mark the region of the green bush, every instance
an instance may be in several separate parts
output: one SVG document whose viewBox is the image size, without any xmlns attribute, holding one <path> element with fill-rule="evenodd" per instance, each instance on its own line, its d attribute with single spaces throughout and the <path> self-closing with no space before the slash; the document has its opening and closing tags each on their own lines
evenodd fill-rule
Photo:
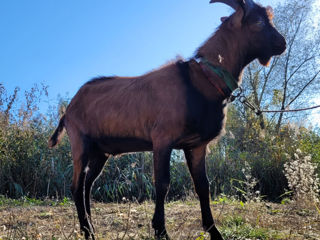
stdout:
<svg viewBox="0 0 320 240">
<path fill-rule="evenodd" d="M 70 188 L 72 173 L 72 161 L 69 142 L 66 136 L 56 149 L 48 149 L 47 141 L 56 126 L 60 115 L 68 103 L 67 99 L 60 99 L 58 104 L 49 108 L 48 114 L 44 115 L 39 111 L 38 105 L 47 96 L 45 87 L 34 86 L 30 91 L 26 91 L 22 101 L 18 102 L 19 89 L 17 88 L 11 95 L 6 92 L 4 86 L 0 84 L 0 194 L 13 198 L 19 198 L 23 196 L 34 198 L 58 198 L 71 197 Z M 281 201 L 279 196 L 285 193 L 289 185 L 283 173 L 283 167 L 289 156 L 292 156 L 298 147 L 306 154 L 311 155 L 313 163 L 320 164 L 320 137 L 317 131 L 295 126 L 289 124 L 283 125 L 279 134 L 274 133 L 272 123 L 266 118 L 266 129 L 262 130 L 256 117 L 247 112 L 245 118 L 236 106 L 229 107 L 226 135 L 217 144 L 210 146 L 210 153 L 206 156 L 208 177 L 211 187 L 211 195 L 215 197 L 221 194 L 241 196 L 241 182 L 247 180 L 242 170 L 247 162 L 250 166 L 252 176 L 259 181 L 255 188 L 267 199 Z M 100 177 L 93 188 L 92 195 L 96 200 L 105 201 L 111 201 L 134 200 L 141 201 L 154 198 L 152 153 L 147 152 L 123 155 L 119 157 L 111 157 L 107 162 Z M 185 163 L 183 152 L 174 150 L 172 154 L 171 163 L 171 177 L 170 190 L 166 199 L 171 200 L 183 199 L 194 193 L 193 186 L 188 169 Z"/>
</svg>

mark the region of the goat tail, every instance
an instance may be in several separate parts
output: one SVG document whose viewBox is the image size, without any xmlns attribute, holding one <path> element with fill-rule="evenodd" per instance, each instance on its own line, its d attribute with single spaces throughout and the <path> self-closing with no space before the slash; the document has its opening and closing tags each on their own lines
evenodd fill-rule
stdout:
<svg viewBox="0 0 320 240">
<path fill-rule="evenodd" d="M 56 146 L 61 140 L 63 136 L 65 131 L 64 132 L 65 126 L 64 122 L 65 118 L 65 115 L 63 115 L 60 120 L 59 123 L 59 124 L 52 136 L 50 138 L 48 142 L 49 149 L 50 148 L 52 148 Z"/>
</svg>

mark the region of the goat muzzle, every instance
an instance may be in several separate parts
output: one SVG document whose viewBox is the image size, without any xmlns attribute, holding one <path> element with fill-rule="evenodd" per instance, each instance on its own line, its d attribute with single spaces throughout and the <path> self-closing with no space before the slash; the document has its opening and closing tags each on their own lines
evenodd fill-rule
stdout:
<svg viewBox="0 0 320 240">
<path fill-rule="evenodd" d="M 281 35 L 280 34 L 281 38 L 280 36 L 277 41 L 274 42 L 273 49 L 274 55 L 281 55 L 286 49 L 286 42 L 283 36 Z"/>
</svg>

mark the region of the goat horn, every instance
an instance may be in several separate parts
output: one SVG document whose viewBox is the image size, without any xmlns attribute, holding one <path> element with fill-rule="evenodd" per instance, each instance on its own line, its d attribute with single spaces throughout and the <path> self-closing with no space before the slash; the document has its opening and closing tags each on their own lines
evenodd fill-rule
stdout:
<svg viewBox="0 0 320 240">
<path fill-rule="evenodd" d="M 211 0 L 210 3 L 213 3 L 218 2 L 223 3 L 231 7 L 236 10 L 239 5 L 239 3 L 237 1 L 233 0 Z"/>
<path fill-rule="evenodd" d="M 254 2 L 251 0 L 211 0 L 210 3 L 213 3 L 218 2 L 223 3 L 231 7 L 235 10 L 240 6 L 243 8 L 246 14 L 247 15 L 253 7 L 254 6 Z"/>
<path fill-rule="evenodd" d="M 245 9 L 247 13 L 253 8 L 254 4 L 255 3 L 251 0 L 243 0 Z"/>
<path fill-rule="evenodd" d="M 245 5 L 246 5 L 250 8 L 252 8 L 254 6 L 254 2 L 251 0 L 245 0 L 243 1 Z"/>
</svg>

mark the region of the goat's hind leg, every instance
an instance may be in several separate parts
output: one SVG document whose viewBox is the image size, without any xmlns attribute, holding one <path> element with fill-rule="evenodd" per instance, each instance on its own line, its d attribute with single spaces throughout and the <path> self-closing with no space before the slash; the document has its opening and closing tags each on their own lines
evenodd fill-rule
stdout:
<svg viewBox="0 0 320 240">
<path fill-rule="evenodd" d="M 91 189 L 93 184 L 100 174 L 108 157 L 108 156 L 101 152 L 97 149 L 92 149 L 90 154 L 89 157 L 89 162 L 87 167 L 86 170 L 87 171 L 85 179 L 85 205 L 88 218 L 91 224 L 92 229 L 94 232 L 94 227 L 92 223 L 91 216 L 90 203 Z"/>
<path fill-rule="evenodd" d="M 194 184 L 196 192 L 199 197 L 201 209 L 202 217 L 202 223 L 205 230 L 209 232 L 212 240 L 223 240 L 221 235 L 215 226 L 214 223 L 210 208 L 209 188 L 209 184 L 206 173 L 205 163 L 206 145 L 190 150 L 184 150 L 189 170 L 193 179 Z"/>
<path fill-rule="evenodd" d="M 88 155 L 85 149 L 85 145 L 82 138 L 80 136 L 69 134 L 71 145 L 73 161 L 73 176 L 71 188 L 72 193 L 73 197 L 76 207 L 78 215 L 80 226 L 80 230 L 84 232 L 86 240 L 91 236 L 93 240 L 94 238 L 93 230 L 86 210 L 85 203 L 85 198 L 84 194 L 85 190 L 84 186 L 86 175 L 86 169 L 88 162 Z"/>
</svg>

